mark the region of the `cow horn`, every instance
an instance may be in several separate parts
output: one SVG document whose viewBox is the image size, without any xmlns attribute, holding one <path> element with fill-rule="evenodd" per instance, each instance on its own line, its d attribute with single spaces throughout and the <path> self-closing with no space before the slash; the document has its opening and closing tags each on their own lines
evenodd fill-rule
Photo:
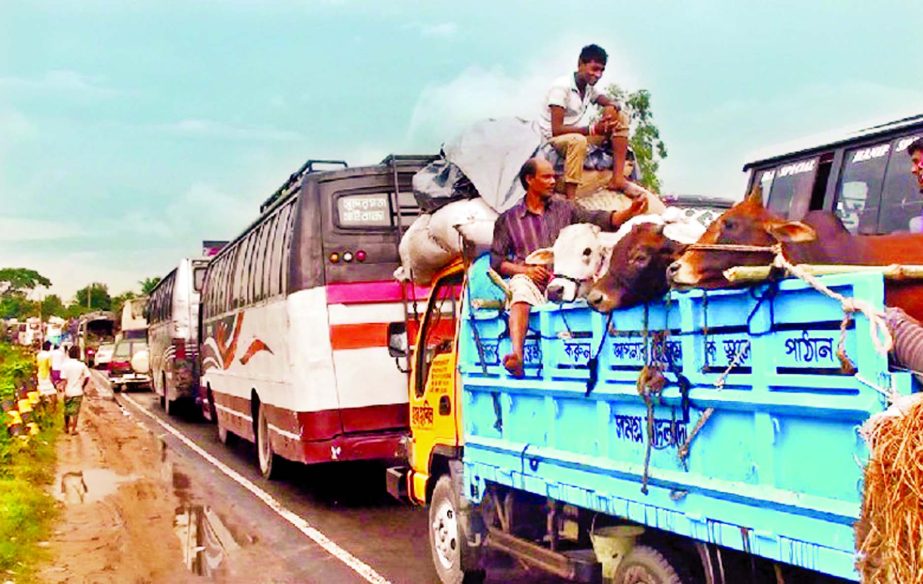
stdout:
<svg viewBox="0 0 923 584">
<path fill-rule="evenodd" d="M 761 183 L 756 183 L 748 195 L 747 200 L 750 202 L 758 204 L 761 206 L 763 205 L 763 192 Z"/>
</svg>

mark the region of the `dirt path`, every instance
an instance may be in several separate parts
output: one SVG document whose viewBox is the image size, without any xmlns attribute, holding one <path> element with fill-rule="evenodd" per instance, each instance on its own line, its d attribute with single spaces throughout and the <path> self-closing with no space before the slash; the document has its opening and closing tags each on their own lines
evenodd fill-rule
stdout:
<svg viewBox="0 0 923 584">
<path fill-rule="evenodd" d="M 53 493 L 63 507 L 61 517 L 49 544 L 54 560 L 38 574 L 42 581 L 52 583 L 117 583 L 238 581 L 229 574 L 229 567 L 253 552 L 235 537 L 216 511 L 202 502 L 181 462 L 173 460 L 164 443 L 121 409 L 108 395 L 107 391 L 91 387 L 84 400 L 78 435 L 62 436 L 58 446 L 58 470 Z"/>
</svg>

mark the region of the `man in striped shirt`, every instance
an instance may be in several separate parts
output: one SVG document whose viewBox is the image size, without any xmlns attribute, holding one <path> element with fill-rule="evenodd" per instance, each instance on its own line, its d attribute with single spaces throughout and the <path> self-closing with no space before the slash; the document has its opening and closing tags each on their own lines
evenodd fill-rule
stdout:
<svg viewBox="0 0 923 584">
<path fill-rule="evenodd" d="M 520 170 L 519 178 L 527 193 L 522 200 L 499 216 L 495 223 L 490 266 L 502 276 L 511 277 L 509 285 L 511 293 L 509 323 L 512 352 L 504 357 L 504 366 L 513 376 L 523 376 L 523 349 L 530 308 L 545 302 L 543 290 L 553 275 L 546 265 L 526 265 L 525 258 L 534 251 L 552 246 L 563 228 L 574 223 L 591 223 L 612 231 L 632 217 L 646 211 L 647 203 L 645 198 L 636 199 L 628 209 L 618 212 L 584 210 L 563 197 L 554 195 L 555 176 L 553 166 L 541 157 L 527 160 Z"/>
</svg>

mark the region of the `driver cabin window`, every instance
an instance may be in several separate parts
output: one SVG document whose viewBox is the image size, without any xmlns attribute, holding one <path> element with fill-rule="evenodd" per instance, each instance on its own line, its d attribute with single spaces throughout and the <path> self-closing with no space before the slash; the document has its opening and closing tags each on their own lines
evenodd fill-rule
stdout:
<svg viewBox="0 0 923 584">
<path fill-rule="evenodd" d="M 884 176 L 890 150 L 890 143 L 876 145 L 848 150 L 845 154 L 843 170 L 837 192 L 836 213 L 850 232 L 868 234 L 877 232 L 878 211 Z"/>
<path fill-rule="evenodd" d="M 920 216 L 923 211 L 923 195 L 920 191 L 916 180 L 911 171 L 911 159 L 906 147 L 920 135 L 912 135 L 899 138 L 892 142 L 892 153 L 887 166 L 881 198 L 881 208 L 879 213 L 878 232 L 884 234 L 898 232 L 923 232 L 923 221 Z"/>
<path fill-rule="evenodd" d="M 418 397 L 422 396 L 425 390 L 431 364 L 438 355 L 450 353 L 454 350 L 456 322 L 455 316 L 462 289 L 462 280 L 463 274 L 459 273 L 441 279 L 433 289 L 428 305 L 420 337 L 422 341 L 420 345 L 421 349 L 415 354 L 416 366 L 415 392 Z"/>
<path fill-rule="evenodd" d="M 773 170 L 774 175 L 771 179 L 771 188 L 769 192 L 768 205 L 769 210 L 788 219 L 800 219 L 810 208 L 813 189 L 818 166 L 818 157 L 781 164 Z"/>
</svg>

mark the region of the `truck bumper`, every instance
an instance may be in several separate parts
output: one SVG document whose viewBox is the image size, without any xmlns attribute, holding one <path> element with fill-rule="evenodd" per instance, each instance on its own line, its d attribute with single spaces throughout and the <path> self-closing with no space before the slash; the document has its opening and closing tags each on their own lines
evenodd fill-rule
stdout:
<svg viewBox="0 0 923 584">
<path fill-rule="evenodd" d="M 403 501 L 409 500 L 407 484 L 409 472 L 409 468 L 404 466 L 398 466 L 396 467 L 391 467 L 386 470 L 386 487 L 388 494 L 397 499 Z"/>
</svg>

